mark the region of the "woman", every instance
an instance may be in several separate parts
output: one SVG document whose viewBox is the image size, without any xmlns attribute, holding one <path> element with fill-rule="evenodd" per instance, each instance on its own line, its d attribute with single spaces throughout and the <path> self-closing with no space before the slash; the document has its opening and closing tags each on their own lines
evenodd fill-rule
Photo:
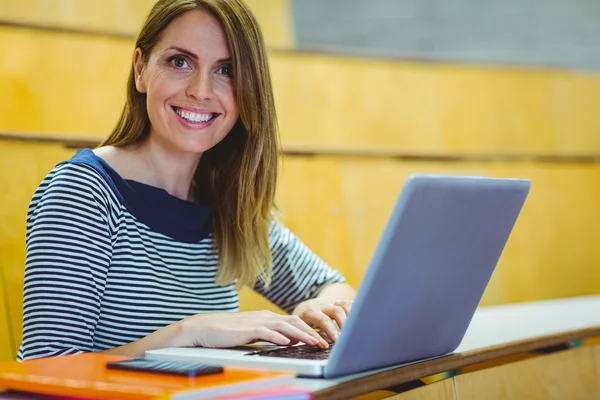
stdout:
<svg viewBox="0 0 600 400">
<path fill-rule="evenodd" d="M 317 257 L 272 216 L 278 153 L 274 105 L 264 45 L 256 21 L 241 0 L 160 0 L 153 8 L 138 37 L 129 79 L 126 105 L 114 131 L 98 149 L 81 151 L 51 171 L 34 194 L 27 217 L 27 255 L 24 298 L 24 332 L 18 359 L 24 359 L 94 351 L 135 356 L 156 348 L 178 346 L 232 347 L 260 340 L 283 345 L 300 342 L 325 348 L 329 344 L 311 327 L 319 327 L 334 341 L 349 311 L 354 293 L 339 274 Z M 281 315 L 265 311 L 239 313 L 237 288 L 247 284 L 292 314 Z"/>
</svg>

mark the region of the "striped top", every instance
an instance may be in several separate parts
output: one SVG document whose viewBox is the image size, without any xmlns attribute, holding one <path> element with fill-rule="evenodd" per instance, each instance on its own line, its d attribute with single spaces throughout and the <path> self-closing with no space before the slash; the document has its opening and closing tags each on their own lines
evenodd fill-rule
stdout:
<svg viewBox="0 0 600 400">
<path fill-rule="evenodd" d="M 135 341 L 167 325 L 197 313 L 239 311 L 239 299 L 234 283 L 222 287 L 215 282 L 219 260 L 213 251 L 213 239 L 210 233 L 210 206 L 185 201 L 170 195 L 164 190 L 122 178 L 104 161 L 87 148 L 76 153 L 71 159 L 58 164 L 41 183 L 32 198 L 27 217 L 23 335 L 18 360 L 104 350 Z M 267 291 L 259 281 L 253 289 L 290 313 L 298 303 L 313 297 L 327 284 L 345 281 L 340 273 L 329 267 L 278 221 L 273 220 L 269 228 L 269 238 L 273 259 L 272 282 Z"/>
</svg>

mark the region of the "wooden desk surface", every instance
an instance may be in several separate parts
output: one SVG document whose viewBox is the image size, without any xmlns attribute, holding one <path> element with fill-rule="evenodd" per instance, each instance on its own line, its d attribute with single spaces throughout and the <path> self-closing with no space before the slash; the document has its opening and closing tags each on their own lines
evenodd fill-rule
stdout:
<svg viewBox="0 0 600 400">
<path fill-rule="evenodd" d="M 534 351 L 600 335 L 600 295 L 573 298 L 485 307 L 478 309 L 461 344 L 454 354 L 436 359 L 413 364 L 382 369 L 378 371 L 329 380 L 321 379 L 295 379 L 292 386 L 311 390 L 315 399 L 343 399 L 395 386 L 439 373 L 515 354 Z"/>
</svg>

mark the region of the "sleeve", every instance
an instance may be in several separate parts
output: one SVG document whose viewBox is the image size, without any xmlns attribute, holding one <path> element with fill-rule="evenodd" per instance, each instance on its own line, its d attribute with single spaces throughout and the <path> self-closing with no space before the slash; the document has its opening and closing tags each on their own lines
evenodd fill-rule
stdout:
<svg viewBox="0 0 600 400">
<path fill-rule="evenodd" d="M 106 275 L 112 254 L 109 230 L 108 202 L 102 187 L 103 180 L 96 171 L 87 166 L 63 164 L 55 168 L 38 187 L 31 201 L 27 217 L 26 250 L 26 262 L 24 282 L 23 335 L 18 355 L 19 360 L 79 353 L 93 351 L 93 336 L 99 313 Z"/>
<path fill-rule="evenodd" d="M 308 248 L 299 238 L 277 220 L 273 218 L 269 230 L 269 238 L 272 256 L 272 275 L 269 289 L 265 288 L 262 282 L 258 281 L 254 288 L 254 290 L 288 312 L 292 312 L 299 303 L 317 296 L 321 289 L 332 283 L 344 283 L 345 279 L 338 271 L 333 269 Z"/>
</svg>

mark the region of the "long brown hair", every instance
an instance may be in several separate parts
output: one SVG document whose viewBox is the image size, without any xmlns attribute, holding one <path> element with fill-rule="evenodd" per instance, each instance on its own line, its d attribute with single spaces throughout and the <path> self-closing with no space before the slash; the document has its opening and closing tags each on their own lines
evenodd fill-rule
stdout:
<svg viewBox="0 0 600 400">
<path fill-rule="evenodd" d="M 214 236 L 214 248 L 218 255 L 220 264 L 217 279 L 219 283 L 225 284 L 237 281 L 238 285 L 253 285 L 258 278 L 269 284 L 272 260 L 268 238 L 268 232 L 276 187 L 278 160 L 278 141 L 276 117 L 268 63 L 263 39 L 259 26 L 247 6 L 240 0 L 159 0 L 154 6 L 146 20 L 136 41 L 136 48 L 141 49 L 143 63 L 147 63 L 152 49 L 160 39 L 162 33 L 175 18 L 188 11 L 200 9 L 210 12 L 221 24 L 226 34 L 232 60 L 234 93 L 239 112 L 239 118 L 234 127 L 221 142 L 203 154 L 194 177 L 193 185 L 195 198 L 208 202 L 212 207 L 212 232 Z M 118 147 L 132 146 L 146 140 L 150 132 L 150 123 L 146 106 L 146 95 L 136 90 L 133 66 L 128 79 L 126 103 L 116 126 L 110 135 L 100 146 L 111 145 Z"/>
</svg>

